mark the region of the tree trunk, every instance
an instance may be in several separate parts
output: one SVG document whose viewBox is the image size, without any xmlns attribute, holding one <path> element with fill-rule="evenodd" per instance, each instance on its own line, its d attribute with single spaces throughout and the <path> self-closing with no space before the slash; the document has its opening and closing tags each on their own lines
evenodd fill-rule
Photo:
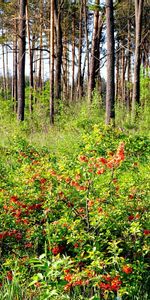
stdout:
<svg viewBox="0 0 150 300">
<path fill-rule="evenodd" d="M 18 45 L 19 50 L 18 63 L 19 61 L 18 70 L 18 120 L 23 121 L 24 119 L 25 98 L 25 59 L 26 41 L 26 0 L 20 0 L 20 4 L 19 23 L 19 47 Z"/>
<path fill-rule="evenodd" d="M 61 99 L 61 76 L 62 58 L 62 36 L 61 19 L 61 8 L 56 6 L 57 2 L 56 4 L 57 1 L 55 1 L 55 11 L 56 29 L 56 66 L 55 83 L 55 90 L 56 88 L 55 95 L 56 99 L 59 100 Z"/>
<path fill-rule="evenodd" d="M 50 24 L 51 24 L 50 28 L 51 32 L 50 37 L 50 124 L 53 125 L 54 123 L 54 0 L 51 0 L 51 7 Z"/>
<path fill-rule="evenodd" d="M 67 89 L 68 85 L 68 53 L 67 36 L 67 32 L 65 28 L 63 37 L 63 58 L 62 62 L 63 72 L 63 100 L 66 101 L 68 100 L 68 87 Z M 67 27 L 66 20 L 65 23 L 65 27 L 66 27 Z"/>
<path fill-rule="evenodd" d="M 100 15 L 99 14 L 99 5 L 100 1 L 99 0 L 95 0 L 95 4 L 97 7 L 97 8 L 94 13 L 94 23 L 93 27 L 92 44 L 91 51 L 90 66 L 89 77 L 88 94 L 88 98 L 89 104 L 92 100 L 92 93 L 94 89 L 96 84 L 96 80 L 97 76 L 98 76 L 100 63 L 99 62 L 99 48 L 102 25 L 102 20 Z"/>
<path fill-rule="evenodd" d="M 116 56 L 116 78 L 115 93 L 115 101 L 118 102 L 118 100 L 119 94 L 118 96 L 119 92 L 118 94 L 119 88 L 119 53 L 120 55 L 119 46 L 119 41 L 117 41 L 117 45 Z"/>
<path fill-rule="evenodd" d="M 26 11 L 27 27 L 28 42 L 29 54 L 29 64 L 30 68 L 29 73 L 30 89 L 30 97 L 29 110 L 31 114 L 33 110 L 33 91 L 34 87 L 33 74 L 33 50 L 31 50 L 30 32 L 29 23 L 29 17 L 28 8 L 28 4 L 27 2 Z"/>
<path fill-rule="evenodd" d="M 82 0 L 81 0 L 80 9 L 79 25 L 79 37 L 78 52 L 78 98 L 81 99 L 82 95 L 82 78 L 81 69 L 82 53 L 82 15 L 83 5 Z"/>
<path fill-rule="evenodd" d="M 135 31 L 136 29 L 135 38 L 135 50 L 134 69 L 134 80 L 133 89 L 132 108 L 132 114 L 134 118 L 136 111 L 136 104 L 140 105 L 140 47 L 141 41 L 142 23 L 142 16 L 144 0 L 135 0 Z"/>
<path fill-rule="evenodd" d="M 114 65 L 115 58 L 114 55 L 114 26 L 113 7 L 113 0 L 106 0 L 106 16 L 107 36 L 107 77 L 106 96 L 106 123 L 107 125 L 111 123 L 111 121 L 113 125 L 115 121 L 115 97 L 114 93 L 115 89 L 115 83 L 114 76 L 115 78 Z"/>
<path fill-rule="evenodd" d="M 86 51 L 87 67 L 87 85 L 88 87 L 89 79 L 89 40 L 88 33 L 87 18 L 87 9 L 86 4 L 87 6 L 87 0 L 84 0 L 84 15 L 85 27 L 85 31 L 86 47 Z"/>
<path fill-rule="evenodd" d="M 6 72 L 5 59 L 5 55 L 4 46 L 2 43 L 2 61 L 3 75 L 3 93 L 5 99 L 6 97 Z"/>
<path fill-rule="evenodd" d="M 75 76 L 75 15 L 73 12 L 72 21 L 72 76 L 71 91 L 71 101 L 73 101 L 75 97 L 74 93 L 74 89 L 75 81 L 74 82 Z"/>
<path fill-rule="evenodd" d="M 130 44 L 131 42 L 130 29 L 131 31 L 130 26 L 131 28 L 130 20 L 128 20 L 128 49 L 127 64 L 127 99 L 126 104 L 128 113 L 130 110 L 131 90 L 131 46 Z"/>
<path fill-rule="evenodd" d="M 13 68 L 12 85 L 12 94 L 13 104 L 13 108 L 14 112 L 17 112 L 18 100 L 18 88 L 17 67 L 18 60 L 17 59 L 17 50 L 18 52 L 17 45 L 17 20 L 15 20 L 14 28 L 15 34 L 14 33 L 13 48 Z"/>
<path fill-rule="evenodd" d="M 42 58 L 43 54 L 42 53 L 42 49 L 41 51 L 43 44 L 43 38 L 42 34 L 43 34 L 42 30 L 43 20 L 43 0 L 40 0 L 40 34 L 39 32 L 40 36 L 40 45 L 39 58 L 39 62 L 38 77 L 38 88 L 42 93 Z"/>
</svg>

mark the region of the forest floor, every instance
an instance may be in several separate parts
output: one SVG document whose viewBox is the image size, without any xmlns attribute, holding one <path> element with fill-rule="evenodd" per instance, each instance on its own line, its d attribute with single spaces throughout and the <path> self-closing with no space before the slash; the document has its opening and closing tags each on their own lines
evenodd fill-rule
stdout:
<svg viewBox="0 0 150 300">
<path fill-rule="evenodd" d="M 0 110 L 0 207 L 1 211 L 0 220 L 0 299 L 19 300 L 35 299 L 39 300 L 54 299 L 64 300 L 71 299 L 96 300 L 101 299 L 128 300 L 149 300 L 149 237 L 150 233 L 149 202 L 150 179 L 149 174 L 150 143 L 148 119 L 148 111 L 139 117 L 136 123 L 132 123 L 129 116 L 118 110 L 116 120 L 116 128 L 103 125 L 104 113 L 94 105 L 89 113 L 84 103 L 71 110 L 65 108 L 57 119 L 54 127 L 50 129 L 48 115 L 39 107 L 31 120 L 29 115 L 23 124 L 18 124 L 13 115 L 9 114 L 10 108 L 3 103 Z"/>
</svg>

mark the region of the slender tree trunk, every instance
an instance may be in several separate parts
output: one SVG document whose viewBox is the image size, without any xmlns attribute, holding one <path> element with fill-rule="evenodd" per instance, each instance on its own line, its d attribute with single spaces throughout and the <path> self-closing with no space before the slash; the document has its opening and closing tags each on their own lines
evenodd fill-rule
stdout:
<svg viewBox="0 0 150 300">
<path fill-rule="evenodd" d="M 56 88 L 55 95 L 56 99 L 59 100 L 61 99 L 61 76 L 62 58 L 62 53 L 63 49 L 62 42 L 62 36 L 61 19 L 61 10 L 60 5 L 58 8 L 56 4 L 57 1 L 55 1 L 55 11 L 56 29 L 56 66 L 55 83 L 55 90 Z"/>
<path fill-rule="evenodd" d="M 136 108 L 136 104 L 140 105 L 140 47 L 141 41 L 142 23 L 142 16 L 144 0 L 135 0 L 135 27 L 136 31 L 135 35 L 135 51 L 134 70 L 134 80 L 133 89 L 132 108 L 132 113 L 133 117 L 135 116 Z"/>
<path fill-rule="evenodd" d="M 39 62 L 38 77 L 38 88 L 42 93 L 42 56 L 43 56 L 42 52 L 41 48 L 42 50 L 43 40 L 42 31 L 43 15 L 43 0 L 41 0 L 40 3 L 40 45 L 39 58 Z"/>
<path fill-rule="evenodd" d="M 2 61 L 3 75 L 3 90 L 4 98 L 6 98 L 6 72 L 5 59 L 5 55 L 4 46 L 2 43 Z"/>
<path fill-rule="evenodd" d="M 13 94 L 12 94 L 14 105 L 14 112 L 17 112 L 18 102 L 18 70 L 17 66 L 18 62 L 18 55 L 17 51 L 18 53 L 17 44 L 17 33 L 18 29 L 17 20 L 15 20 L 15 32 L 13 44 Z"/>
<path fill-rule="evenodd" d="M 26 41 L 26 0 L 20 0 L 20 4 L 19 23 L 19 47 L 18 45 L 19 50 L 18 63 L 19 61 L 18 70 L 18 120 L 23 121 L 24 119 L 25 98 L 25 59 Z"/>
<path fill-rule="evenodd" d="M 9 69 L 8 64 L 9 66 L 8 59 L 8 48 L 6 45 L 6 97 L 8 100 L 9 88 Z"/>
<path fill-rule="evenodd" d="M 115 93 L 115 97 L 116 103 L 118 100 L 118 98 L 119 94 L 118 96 L 119 86 L 119 53 L 120 55 L 119 46 L 119 41 L 117 41 L 117 45 L 116 58 L 116 78 Z"/>
<path fill-rule="evenodd" d="M 83 5 L 82 0 L 81 0 L 80 9 L 79 25 L 79 37 L 78 52 L 78 98 L 81 99 L 82 95 L 82 78 L 81 69 L 82 53 L 82 17 Z"/>
<path fill-rule="evenodd" d="M 26 11 L 27 27 L 28 42 L 29 56 L 29 63 L 30 69 L 29 73 L 30 89 L 30 97 L 29 110 L 31 114 L 33 110 L 33 91 L 34 87 L 33 74 L 33 50 L 31 50 L 31 44 L 30 35 L 29 20 L 28 3 L 27 1 Z"/>
<path fill-rule="evenodd" d="M 122 107 L 124 106 L 125 102 L 125 51 L 124 47 L 122 47 L 121 56 L 122 56 L 121 58 L 122 64 L 121 62 L 122 67 L 121 82 L 121 97 Z"/>
<path fill-rule="evenodd" d="M 68 92 L 67 88 L 68 84 L 68 56 L 67 39 L 67 34 L 66 27 L 64 31 L 63 42 L 63 58 L 62 62 L 63 72 L 63 100 L 67 101 L 68 96 Z M 66 24 L 65 22 L 65 26 L 67 26 Z"/>
<path fill-rule="evenodd" d="M 131 44 L 130 46 L 131 42 L 130 31 L 131 29 L 130 20 L 128 20 L 128 50 L 127 65 L 127 99 L 126 103 L 128 112 L 130 111 L 131 93 L 131 85 L 130 87 L 131 83 Z"/>
<path fill-rule="evenodd" d="M 53 125 L 54 123 L 54 0 L 51 0 L 51 7 L 50 24 L 51 24 L 50 28 L 51 32 L 50 39 L 50 124 Z"/>
<path fill-rule="evenodd" d="M 106 96 L 106 124 L 110 124 L 112 121 L 113 125 L 115 121 L 115 94 L 114 96 L 115 88 L 115 80 L 114 63 L 115 59 L 114 54 L 114 26 L 113 7 L 113 0 L 106 0 L 106 16 L 107 36 L 107 77 Z"/>
<path fill-rule="evenodd" d="M 99 5 L 100 1 L 99 0 L 95 0 L 95 4 L 97 7 L 97 8 L 94 13 L 94 21 L 92 39 L 92 45 L 91 49 L 90 66 L 89 77 L 88 94 L 88 98 L 89 104 L 92 100 L 92 93 L 95 87 L 96 83 L 96 79 L 98 76 L 100 64 L 99 61 L 99 49 L 101 30 L 102 26 L 101 17 L 99 14 Z"/>
<path fill-rule="evenodd" d="M 86 51 L 87 67 L 87 87 L 89 83 L 89 41 L 88 32 L 87 17 L 87 0 L 84 0 L 84 15 L 85 27 L 85 31 L 86 47 Z"/>
<path fill-rule="evenodd" d="M 74 82 L 75 78 L 75 15 L 73 12 L 72 21 L 72 77 L 71 92 L 71 101 L 73 101 L 75 97 L 74 92 L 75 80 Z"/>
</svg>

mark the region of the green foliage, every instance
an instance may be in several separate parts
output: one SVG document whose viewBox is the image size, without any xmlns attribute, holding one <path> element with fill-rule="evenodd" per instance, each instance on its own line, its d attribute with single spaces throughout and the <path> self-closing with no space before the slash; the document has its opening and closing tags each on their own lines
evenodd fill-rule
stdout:
<svg viewBox="0 0 150 300">
<path fill-rule="evenodd" d="M 0 220 L 0 261 L 2 268 L 0 274 L 0 298 L 25 300 L 34 299 L 40 300 L 53 299 L 65 300 L 69 299 L 82 300 L 90 299 L 149 300 L 149 286 L 148 262 L 149 254 L 149 168 L 150 140 L 148 134 L 148 122 L 145 117 L 147 113 L 144 109 L 144 117 L 139 115 L 138 123 L 133 125 L 129 117 L 119 107 L 117 111 L 116 128 L 103 125 L 104 114 L 97 91 L 95 91 L 92 106 L 89 111 L 85 102 L 78 103 L 71 108 L 62 104 L 56 119 L 56 126 L 50 128 L 49 123 L 48 96 L 36 95 L 37 101 L 34 107 L 34 111 L 31 119 L 28 113 L 28 101 L 26 108 L 26 120 L 19 125 L 12 110 L 12 102 L 1 100 L 0 113 L 0 132 L 1 136 L 0 145 L 0 207 L 1 211 Z M 125 143 L 125 155 L 123 149 Z"/>
<path fill-rule="evenodd" d="M 1 299 L 96 299 L 137 299 L 148 299 L 148 245 L 149 223 L 148 209 L 149 205 L 148 198 L 148 165 L 150 140 L 140 135 L 128 135 L 120 130 L 109 127 L 94 125 L 89 133 L 88 125 L 82 131 L 81 138 L 75 152 L 61 153 L 53 153 L 47 148 L 41 148 L 33 145 L 23 138 L 13 138 L 8 148 L 2 148 L 2 158 L 0 163 L 2 184 L 0 194 L 1 215 L 0 219 L 1 263 L 3 267 L 1 274 Z M 125 159 L 123 151 L 123 143 L 118 150 L 118 145 L 125 141 Z M 12 272 L 12 279 L 9 273 Z"/>
</svg>

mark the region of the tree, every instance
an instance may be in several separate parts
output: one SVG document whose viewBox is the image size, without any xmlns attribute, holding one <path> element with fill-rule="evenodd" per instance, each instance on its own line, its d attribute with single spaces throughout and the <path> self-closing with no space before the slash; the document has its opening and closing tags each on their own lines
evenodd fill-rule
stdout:
<svg viewBox="0 0 150 300">
<path fill-rule="evenodd" d="M 98 76 L 99 70 L 99 61 L 100 57 L 99 56 L 100 52 L 99 51 L 100 45 L 100 41 L 103 24 L 103 21 L 101 15 L 100 17 L 99 8 L 100 2 L 99 0 L 95 0 L 94 23 L 93 25 L 92 44 L 91 48 L 90 67 L 89 78 L 88 95 L 88 99 L 90 103 L 92 99 L 92 93 L 94 89 L 96 84 L 96 80 Z"/>
<path fill-rule="evenodd" d="M 144 0 L 135 0 L 135 31 L 136 29 L 135 36 L 135 49 L 134 68 L 134 79 L 133 90 L 132 107 L 132 111 L 133 117 L 135 114 L 136 106 L 136 102 L 139 106 L 140 102 L 140 65 L 141 61 L 140 56 L 141 40 L 142 26 L 142 16 Z"/>
<path fill-rule="evenodd" d="M 55 84 L 55 88 L 56 90 L 55 95 L 56 99 L 60 100 L 61 96 L 61 75 L 62 57 L 62 48 L 63 50 L 62 41 L 62 33 L 61 22 L 62 14 L 63 2 L 59 3 L 60 2 L 55 0 L 55 15 L 56 39 L 56 67 Z"/>
<path fill-rule="evenodd" d="M 114 123 L 115 119 L 115 75 L 114 68 L 115 64 L 114 49 L 114 26 L 113 7 L 113 0 L 106 0 L 106 16 L 107 36 L 107 77 L 106 96 L 106 124 Z"/>
<path fill-rule="evenodd" d="M 20 0 L 20 4 L 19 21 L 19 42 L 18 49 L 19 47 L 18 64 L 18 120 L 23 121 L 24 119 L 25 98 L 25 59 L 26 41 L 26 0 Z"/>
<path fill-rule="evenodd" d="M 53 125 L 54 123 L 54 0 L 51 0 L 51 6 L 50 11 L 51 9 L 50 20 L 50 33 L 51 31 L 50 38 L 50 124 Z"/>
</svg>

